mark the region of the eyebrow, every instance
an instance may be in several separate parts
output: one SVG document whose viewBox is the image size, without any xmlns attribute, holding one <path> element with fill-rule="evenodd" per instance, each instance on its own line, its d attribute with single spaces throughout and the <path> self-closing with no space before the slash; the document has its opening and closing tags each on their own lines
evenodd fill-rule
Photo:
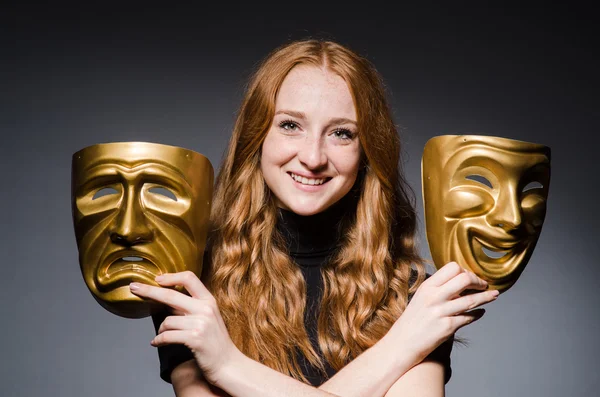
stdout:
<svg viewBox="0 0 600 397">
<path fill-rule="evenodd" d="M 305 113 L 304 112 L 289 110 L 287 110 L 283 109 L 285 110 L 280 110 L 275 113 L 275 115 L 281 114 L 285 114 L 304 120 L 307 118 Z M 349 123 L 357 125 L 357 122 L 353 120 L 346 118 L 341 117 L 343 118 L 333 118 L 329 120 L 331 125 L 332 124 L 342 124 Z"/>
</svg>

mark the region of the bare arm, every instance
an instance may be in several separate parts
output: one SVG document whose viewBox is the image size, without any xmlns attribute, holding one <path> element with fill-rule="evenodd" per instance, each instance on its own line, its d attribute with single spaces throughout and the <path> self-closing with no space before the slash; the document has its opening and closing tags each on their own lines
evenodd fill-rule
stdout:
<svg viewBox="0 0 600 397">
<path fill-rule="evenodd" d="M 172 380 L 177 397 L 230 396 L 287 396 L 291 397 L 348 396 L 393 396 L 414 395 L 414 392 L 424 393 L 428 390 L 438 390 L 432 386 L 437 385 L 443 389 L 443 368 L 440 364 L 432 362 L 421 364 L 410 370 L 419 358 L 409 351 L 395 355 L 390 355 L 392 339 L 384 337 L 373 346 L 343 368 L 333 377 L 318 388 L 308 385 L 265 366 L 245 356 L 238 357 L 224 372 L 218 383 L 228 394 L 212 394 L 209 390 L 209 384 L 203 379 L 199 367 L 192 361 L 182 364 L 173 371 Z M 441 396 L 444 394 L 418 394 L 425 396 Z M 441 380 L 437 382 L 433 381 L 436 376 Z M 386 394 L 390 390 L 394 394 Z M 398 353 L 398 346 L 394 348 Z M 188 372 L 188 376 L 182 375 Z"/>
<path fill-rule="evenodd" d="M 345 396 L 362 396 L 383 397 L 394 385 L 396 394 L 419 387 L 419 395 L 424 390 L 429 393 L 435 392 L 425 380 L 427 375 L 436 376 L 431 365 L 420 366 L 406 380 L 395 385 L 404 375 L 458 329 L 479 318 L 484 311 L 472 309 L 495 299 L 498 291 L 488 291 L 461 297 L 461 293 L 468 289 L 485 289 L 487 285 L 472 273 L 463 271 L 456 263 L 445 266 L 422 284 L 403 313 L 383 338 L 356 358 L 318 389 L 269 368 L 245 356 L 232 344 L 213 297 L 192 273 L 168 275 L 170 285 L 182 284 L 192 294 L 191 298 L 164 288 L 148 286 L 136 286 L 137 294 L 165 303 L 174 308 L 184 312 L 185 316 L 172 316 L 165 319 L 152 343 L 156 346 L 175 343 L 185 344 L 192 350 L 199 368 L 209 383 L 236 397 L 251 396 Z M 194 388 L 207 387 L 188 381 L 199 377 L 189 377 L 187 383 L 178 379 L 173 382 L 176 389 L 183 393 Z M 418 380 L 417 386 L 404 383 L 411 379 Z"/>
<path fill-rule="evenodd" d="M 204 378 L 199 368 L 194 360 L 190 360 L 181 364 L 174 368 L 171 374 L 171 380 L 176 397 L 230 397 L 228 394 L 207 382 Z"/>
<path fill-rule="evenodd" d="M 412 368 L 395 382 L 384 397 L 399 397 L 408 396 L 431 397 L 445 397 L 444 372 L 444 368 L 441 363 L 434 361 L 424 361 Z"/>
<path fill-rule="evenodd" d="M 176 397 L 212 397 L 251 396 L 325 396 L 336 396 L 329 393 L 324 392 L 275 371 L 247 358 L 251 362 L 241 363 L 240 367 L 235 369 L 235 376 L 241 376 L 235 383 L 242 393 L 229 394 L 206 381 L 202 375 L 200 368 L 196 365 L 195 361 L 191 360 L 181 364 L 174 369 L 171 377 Z M 252 380 L 245 383 L 244 378 Z M 258 373 L 253 372 L 258 369 Z M 260 382 L 255 381 L 260 378 Z"/>
<path fill-rule="evenodd" d="M 394 383 L 420 361 L 419 355 L 398 345 L 389 332 L 383 338 L 352 361 L 321 386 L 320 389 L 346 397 L 365 396 L 382 397 Z"/>
</svg>

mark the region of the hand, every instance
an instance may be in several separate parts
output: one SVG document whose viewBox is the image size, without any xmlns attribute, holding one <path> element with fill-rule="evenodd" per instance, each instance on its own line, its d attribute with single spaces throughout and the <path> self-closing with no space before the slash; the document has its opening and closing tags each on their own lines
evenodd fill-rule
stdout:
<svg viewBox="0 0 600 397">
<path fill-rule="evenodd" d="M 496 299 L 499 294 L 498 290 L 490 290 L 462 295 L 469 290 L 486 290 L 488 285 L 486 281 L 478 277 L 472 272 L 463 269 L 456 262 L 450 262 L 441 268 L 421 284 L 403 313 L 390 330 L 390 334 L 399 339 L 404 346 L 410 347 L 415 355 L 419 362 L 459 329 L 475 321 L 483 316 L 485 310 L 476 308 Z"/>
<path fill-rule="evenodd" d="M 218 386 L 219 375 L 223 369 L 241 354 L 231 340 L 214 298 L 194 273 L 190 271 L 186 271 L 178 273 L 169 273 L 156 277 L 155 281 L 162 286 L 171 286 L 182 285 L 191 296 L 188 296 L 175 290 L 137 283 L 130 284 L 131 291 L 138 296 L 155 300 L 171 307 L 177 315 L 169 316 L 164 320 L 151 344 L 156 347 L 171 344 L 183 344 L 191 350 L 199 367 L 208 382 Z"/>
</svg>

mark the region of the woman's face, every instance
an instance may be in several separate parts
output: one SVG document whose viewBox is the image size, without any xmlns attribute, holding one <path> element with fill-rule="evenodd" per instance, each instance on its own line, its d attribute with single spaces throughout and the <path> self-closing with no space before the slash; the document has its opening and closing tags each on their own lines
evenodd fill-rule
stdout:
<svg viewBox="0 0 600 397">
<path fill-rule="evenodd" d="M 358 138 L 356 111 L 352 97 L 347 84 L 340 76 L 323 68 L 301 65 L 293 68 L 283 81 L 277 96 L 275 106 L 275 115 L 262 147 L 261 166 L 265 181 L 275 196 L 279 207 L 292 211 L 297 214 L 307 216 L 322 212 L 343 197 L 352 187 L 357 177 L 360 160 L 361 150 Z"/>
</svg>

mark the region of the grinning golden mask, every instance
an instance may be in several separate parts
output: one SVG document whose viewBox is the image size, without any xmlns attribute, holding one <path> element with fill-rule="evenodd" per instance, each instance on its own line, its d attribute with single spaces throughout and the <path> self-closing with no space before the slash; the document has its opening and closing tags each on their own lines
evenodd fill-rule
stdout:
<svg viewBox="0 0 600 397">
<path fill-rule="evenodd" d="M 99 304 L 112 313 L 129 318 L 141 318 L 150 315 L 159 305 L 131 294 L 128 283 L 135 281 L 155 285 L 154 277 L 160 274 L 190 270 L 200 276 L 207 233 L 213 186 L 213 169 L 209 160 L 201 154 L 186 149 L 160 144 L 140 142 L 118 142 L 90 146 L 72 154 L 72 212 L 82 274 L 88 288 Z"/>
<path fill-rule="evenodd" d="M 460 135 L 446 135 L 431 138 L 425 146 L 422 161 L 422 182 L 427 238 L 433 261 L 438 269 L 450 261 L 454 261 L 489 282 L 490 288 L 505 291 L 515 283 L 531 256 L 540 234 L 545 216 L 550 177 L 550 148 L 542 145 L 492 136 Z"/>
</svg>

